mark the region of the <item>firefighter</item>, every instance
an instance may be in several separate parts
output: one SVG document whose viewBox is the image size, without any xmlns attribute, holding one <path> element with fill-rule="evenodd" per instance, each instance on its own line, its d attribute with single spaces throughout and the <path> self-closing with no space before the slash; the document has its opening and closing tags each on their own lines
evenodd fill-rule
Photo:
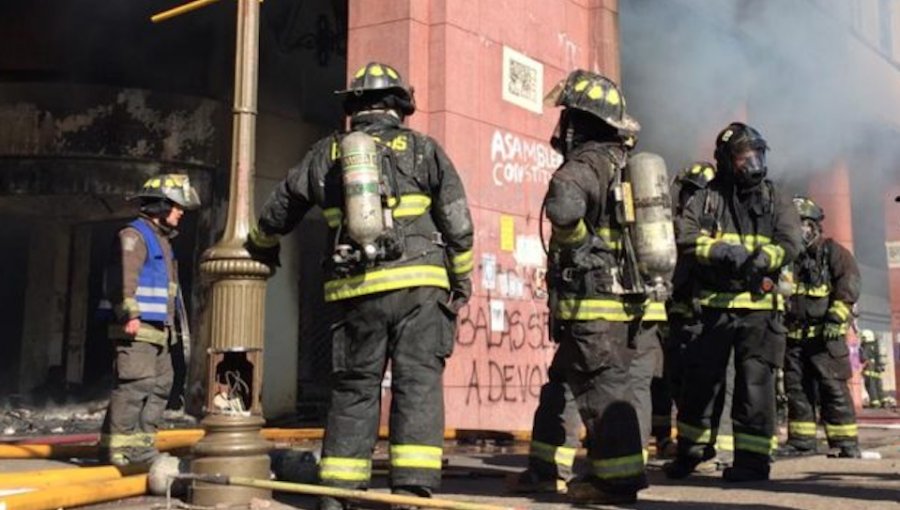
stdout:
<svg viewBox="0 0 900 510">
<path fill-rule="evenodd" d="M 545 200 L 547 215 L 552 225 L 548 278 L 553 334 L 559 344 L 554 367 L 569 386 L 587 432 L 587 448 L 592 470 L 568 484 L 568 495 L 575 502 L 616 504 L 636 501 L 637 492 L 646 486 L 643 449 L 650 427 L 649 390 L 650 376 L 659 346 L 656 322 L 666 319 L 663 304 L 650 302 L 645 294 L 626 293 L 640 284 L 626 269 L 625 232 L 621 222 L 622 202 L 617 199 L 628 151 L 623 134 L 638 132 L 639 124 L 625 113 L 625 100 L 617 85 L 605 77 L 577 69 L 550 94 L 563 109 L 551 145 L 564 156 L 564 164 L 554 173 Z"/>
<path fill-rule="evenodd" d="M 802 237 L 804 249 L 793 263 L 795 289 L 786 314 L 787 340 L 784 368 L 784 384 L 788 402 L 788 441 L 776 454 L 783 456 L 797 456 L 816 453 L 816 402 L 820 403 L 820 412 L 829 444 L 839 457 L 858 458 L 860 454 L 856 421 L 848 381 L 852 374 L 846 337 L 851 318 L 851 310 L 860 293 L 860 274 L 853 255 L 836 241 L 823 235 L 822 224 L 825 212 L 811 199 L 799 196 L 794 198 L 794 204 L 802 222 Z"/>
<path fill-rule="evenodd" d="M 884 400 L 881 377 L 884 370 L 884 366 L 879 347 L 878 341 L 874 332 L 869 329 L 864 329 L 860 334 L 860 338 L 862 343 L 859 353 L 860 362 L 862 365 L 862 372 L 868 400 L 867 407 L 876 408 L 882 407 L 885 403 Z"/>
<path fill-rule="evenodd" d="M 520 493 L 567 493 L 567 483 L 574 478 L 573 467 L 577 451 L 582 424 L 571 388 L 566 382 L 561 351 L 557 350 L 548 370 L 548 382 L 542 386 L 538 406 L 533 417 L 532 439 L 529 445 L 528 468 L 510 477 L 508 482 L 512 491 Z M 649 406 L 650 388 L 646 387 L 646 373 L 661 365 L 661 354 L 653 342 L 643 344 L 640 354 L 633 358 L 628 374 L 635 383 L 635 398 L 645 401 L 645 407 Z M 637 132 L 622 131 L 622 144 L 631 152 L 637 145 Z M 665 321 L 661 305 L 657 304 L 644 319 L 647 323 Z M 559 342 L 559 338 L 551 334 L 552 341 Z M 642 423 L 642 429 L 648 426 Z"/>
<path fill-rule="evenodd" d="M 673 295 L 667 304 L 668 320 L 667 335 L 665 336 L 663 377 L 653 379 L 653 435 L 656 441 L 658 458 L 675 457 L 676 445 L 671 436 L 672 428 L 672 404 L 677 405 L 681 394 L 683 371 L 683 351 L 690 342 L 699 335 L 701 328 L 698 308 L 695 302 L 691 260 L 682 256 L 677 263 L 673 280 Z M 680 231 L 679 224 L 685 209 L 693 200 L 704 200 L 706 189 L 715 176 L 716 170 L 714 164 L 704 161 L 697 161 L 683 168 L 676 176 L 669 191 L 673 199 L 673 212 L 676 234 Z M 733 450 L 733 440 L 730 418 L 734 368 L 733 361 L 729 361 L 726 377 L 726 388 L 720 410 L 718 404 L 712 420 L 717 424 L 716 458 L 697 469 L 710 470 L 730 464 Z"/>
<path fill-rule="evenodd" d="M 392 368 L 392 399 L 390 415 L 390 485 L 393 493 L 427 497 L 440 485 L 444 421 L 442 373 L 453 348 L 456 314 L 471 296 L 470 274 L 473 267 L 473 225 L 462 183 L 450 159 L 434 139 L 404 126 L 404 119 L 415 112 L 414 93 L 393 67 L 373 61 L 356 71 L 347 89 L 339 92 L 350 121 L 349 132 L 334 133 L 317 142 L 270 195 L 248 240 L 248 249 L 260 260 L 273 265 L 277 260 L 278 237 L 291 231 L 313 206 L 322 207 L 335 248 L 334 256 L 326 262 L 328 274 L 323 297 L 342 311 L 343 319 L 333 325 L 331 406 L 328 413 L 319 478 L 325 485 L 355 489 L 367 489 L 371 476 L 371 460 L 378 430 L 381 383 L 388 361 Z M 367 245 L 349 236 L 370 216 L 354 213 L 350 199 L 368 190 L 385 190 L 381 200 L 386 219 L 383 232 Z M 344 149 L 351 139 L 374 139 L 382 182 L 364 186 L 343 183 L 352 173 L 360 155 Z M 341 509 L 345 502 L 323 496 L 320 509 Z"/>
<path fill-rule="evenodd" d="M 791 262 L 801 249 L 799 219 L 791 201 L 766 178 L 766 143 L 757 129 L 735 121 L 717 136 L 715 155 L 717 172 L 703 200 L 694 200 L 685 208 L 678 237 L 679 255 L 693 260 L 698 267 L 693 276 L 697 286 L 696 299 L 701 308 L 702 331 L 685 349 L 682 397 L 678 414 L 678 452 L 676 460 L 666 466 L 666 475 L 675 479 L 687 477 L 699 463 L 713 456 L 717 432 L 713 418 L 716 403 L 723 400 L 728 362 L 733 350 L 735 369 L 732 415 L 734 435 L 734 462 L 722 474 L 726 481 L 768 480 L 773 437 L 775 430 L 775 370 L 782 364 L 785 346 L 782 299 L 775 284 L 782 266 Z"/>
<path fill-rule="evenodd" d="M 177 265 L 170 240 L 177 234 L 177 228 L 184 212 L 200 207 L 199 199 L 186 174 L 163 174 L 149 179 L 135 196 L 140 202 L 140 216 L 118 232 L 104 280 L 104 297 L 100 303 L 101 313 L 109 319 L 108 333 L 115 346 L 115 384 L 103 424 L 100 444 L 102 460 L 118 465 L 150 462 L 158 453 L 153 442 L 173 384 L 173 372 L 170 350 L 178 341 L 176 330 L 186 323 L 185 310 L 179 285 Z"/>
</svg>

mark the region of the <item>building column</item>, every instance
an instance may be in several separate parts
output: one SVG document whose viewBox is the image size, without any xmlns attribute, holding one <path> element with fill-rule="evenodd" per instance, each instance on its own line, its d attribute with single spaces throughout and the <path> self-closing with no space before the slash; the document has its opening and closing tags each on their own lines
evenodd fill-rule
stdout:
<svg viewBox="0 0 900 510">
<path fill-rule="evenodd" d="M 854 249 L 852 221 L 852 193 L 847 163 L 844 159 L 838 159 L 828 171 L 817 173 L 808 186 L 810 197 L 825 211 L 825 218 L 823 222 L 824 235 L 833 239 L 853 253 Z M 851 363 L 853 367 L 853 376 L 850 381 L 850 388 L 856 410 L 861 409 L 862 399 L 862 382 L 858 358 L 859 340 L 856 332 L 851 328 L 846 339 L 851 351 Z"/>
<path fill-rule="evenodd" d="M 889 295 L 890 303 L 891 325 L 891 350 L 882 353 L 887 364 L 893 359 L 896 395 L 900 397 L 900 253 L 892 254 L 895 242 L 896 250 L 900 250 L 900 203 L 895 202 L 895 197 L 900 196 L 900 186 L 895 186 L 884 195 L 884 214 L 885 238 L 888 250 Z"/>
</svg>

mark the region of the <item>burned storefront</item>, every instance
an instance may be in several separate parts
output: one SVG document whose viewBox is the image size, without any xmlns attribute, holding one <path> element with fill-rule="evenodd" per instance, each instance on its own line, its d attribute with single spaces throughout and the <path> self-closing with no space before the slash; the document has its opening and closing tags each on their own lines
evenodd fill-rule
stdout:
<svg viewBox="0 0 900 510">
<path fill-rule="evenodd" d="M 203 338 L 204 292 L 198 266 L 201 255 L 224 227 L 231 129 L 235 5 L 227 1 L 186 18 L 159 24 L 150 23 L 151 14 L 179 3 L 172 1 L 109 2 L 101 0 L 78 3 L 46 0 L 35 2 L 5 2 L 0 8 L 0 27 L 6 39 L 0 51 L 0 239 L 4 279 L 0 297 L 0 339 L 0 399 L 5 409 L 44 409 L 105 397 L 110 383 L 112 353 L 96 313 L 103 270 L 115 231 L 136 214 L 135 204 L 126 200 L 151 175 L 176 171 L 189 174 L 206 208 L 187 216 L 174 243 L 196 343 Z M 259 201 L 298 158 L 312 140 L 339 125 L 341 105 L 330 94 L 345 82 L 347 2 L 271 0 L 263 12 L 260 31 L 261 59 L 256 190 Z M 300 367 L 298 294 L 307 294 L 314 304 L 320 283 L 315 271 L 293 260 L 281 268 L 286 277 L 271 285 L 267 327 L 271 373 L 283 375 L 268 382 L 267 408 L 272 415 L 293 413 L 297 398 L 298 379 L 321 380 L 327 371 L 314 361 L 326 348 L 313 342 L 303 347 L 312 351 Z M 322 246 L 286 242 L 285 259 L 294 259 L 301 252 L 315 261 Z M 306 385 L 314 412 L 323 398 L 321 385 Z M 307 220 L 309 230 L 323 227 L 319 216 Z M 200 394 L 196 382 L 187 394 Z M 322 313 L 303 309 L 310 316 Z"/>
</svg>

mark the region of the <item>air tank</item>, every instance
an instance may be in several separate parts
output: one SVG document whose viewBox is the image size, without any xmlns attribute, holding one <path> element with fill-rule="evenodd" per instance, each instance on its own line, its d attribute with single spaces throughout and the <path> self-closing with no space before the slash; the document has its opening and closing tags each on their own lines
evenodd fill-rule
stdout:
<svg viewBox="0 0 900 510">
<path fill-rule="evenodd" d="M 677 254 L 672 216 L 671 198 L 669 192 L 669 179 L 665 163 L 662 157 L 654 153 L 642 152 L 630 157 L 625 170 L 625 180 L 631 184 L 634 210 L 634 227 L 632 231 L 632 239 L 640 272 L 655 286 L 664 285 L 670 279 L 675 267 Z"/>
<path fill-rule="evenodd" d="M 354 241 L 359 244 L 367 260 L 375 260 L 378 252 L 376 240 L 384 231 L 384 221 L 380 188 L 380 166 L 374 138 L 363 132 L 355 131 L 343 137 L 341 141 L 341 159 L 345 206 L 344 209 L 346 234 Z"/>
</svg>

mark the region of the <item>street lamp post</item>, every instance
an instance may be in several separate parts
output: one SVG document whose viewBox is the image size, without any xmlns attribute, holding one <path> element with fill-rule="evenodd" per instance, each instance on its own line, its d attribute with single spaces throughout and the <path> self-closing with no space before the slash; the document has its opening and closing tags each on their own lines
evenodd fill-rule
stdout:
<svg viewBox="0 0 900 510">
<path fill-rule="evenodd" d="M 254 260 L 243 246 L 251 224 L 255 157 L 255 132 L 257 109 L 258 46 L 259 36 L 259 0 L 235 0 L 237 4 L 237 25 L 232 147 L 228 209 L 225 231 L 219 242 L 204 253 L 201 260 L 201 273 L 211 281 L 210 315 L 210 346 L 208 350 L 208 367 L 206 415 L 202 422 L 206 435 L 195 447 L 191 470 L 197 474 L 213 474 L 268 479 L 270 471 L 268 452 L 271 445 L 260 436 L 263 423 L 261 399 L 264 305 L 267 279 L 271 274 L 270 268 Z M 252 498 L 269 498 L 270 490 L 194 482 L 192 504 L 210 507 L 220 504 L 248 504 Z M 216 0 L 195 1 L 157 15 L 151 19 L 156 22 L 211 4 Z"/>
</svg>

